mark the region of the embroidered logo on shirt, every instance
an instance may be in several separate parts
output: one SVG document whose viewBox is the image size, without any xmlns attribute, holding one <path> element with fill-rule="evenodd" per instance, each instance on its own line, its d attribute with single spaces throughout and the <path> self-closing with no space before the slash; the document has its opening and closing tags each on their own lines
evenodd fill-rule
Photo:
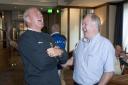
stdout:
<svg viewBox="0 0 128 85">
<path fill-rule="evenodd" d="M 38 44 L 42 44 L 44 42 L 39 42 L 41 41 L 37 42 Z"/>
</svg>

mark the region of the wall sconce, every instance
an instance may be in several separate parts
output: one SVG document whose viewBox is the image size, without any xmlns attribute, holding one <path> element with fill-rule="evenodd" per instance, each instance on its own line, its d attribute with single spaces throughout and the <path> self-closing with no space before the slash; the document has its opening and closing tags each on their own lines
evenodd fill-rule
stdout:
<svg viewBox="0 0 128 85">
<path fill-rule="evenodd" d="M 4 12 L 2 12 L 2 19 L 4 19 Z"/>
<path fill-rule="evenodd" d="M 99 16 L 100 17 L 101 25 L 103 25 L 104 21 L 104 19 L 103 18 Z"/>
</svg>

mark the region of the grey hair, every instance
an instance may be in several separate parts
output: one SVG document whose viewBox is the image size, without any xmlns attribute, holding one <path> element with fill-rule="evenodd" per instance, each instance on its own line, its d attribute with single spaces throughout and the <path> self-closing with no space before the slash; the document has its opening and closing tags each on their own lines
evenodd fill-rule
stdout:
<svg viewBox="0 0 128 85">
<path fill-rule="evenodd" d="M 89 14 L 86 16 L 90 16 L 92 21 L 95 22 L 97 28 L 99 31 L 101 24 L 101 20 L 100 19 L 97 15 L 93 14 Z"/>
<path fill-rule="evenodd" d="M 29 9 L 25 10 L 25 11 L 23 15 L 23 19 L 25 23 L 27 23 L 27 19 L 29 12 L 30 9 Z"/>
<path fill-rule="evenodd" d="M 30 7 L 32 8 L 28 8 L 27 11 L 26 9 L 23 15 L 23 19 L 25 23 L 26 25 L 28 21 L 29 12 L 34 9 L 35 9 L 39 10 L 35 7 Z"/>
</svg>

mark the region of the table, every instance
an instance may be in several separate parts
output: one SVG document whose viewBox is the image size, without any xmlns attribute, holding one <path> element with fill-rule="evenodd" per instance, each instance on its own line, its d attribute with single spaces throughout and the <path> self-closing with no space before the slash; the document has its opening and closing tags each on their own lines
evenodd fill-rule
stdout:
<svg viewBox="0 0 128 85">
<path fill-rule="evenodd" d="M 128 85 L 128 74 L 124 74 L 126 75 L 115 75 L 112 79 L 108 85 Z"/>
</svg>

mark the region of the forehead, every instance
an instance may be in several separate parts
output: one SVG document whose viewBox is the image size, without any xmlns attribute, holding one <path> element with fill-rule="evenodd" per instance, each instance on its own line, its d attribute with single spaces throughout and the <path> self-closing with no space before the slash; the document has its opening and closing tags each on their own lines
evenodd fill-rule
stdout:
<svg viewBox="0 0 128 85">
<path fill-rule="evenodd" d="M 30 17 L 39 16 L 37 15 L 43 16 L 41 12 L 39 12 L 41 11 L 35 8 L 32 9 L 31 8 L 28 12 L 28 16 Z"/>
<path fill-rule="evenodd" d="M 89 23 L 91 20 L 91 16 L 85 16 L 83 20 L 83 23 Z"/>
</svg>

